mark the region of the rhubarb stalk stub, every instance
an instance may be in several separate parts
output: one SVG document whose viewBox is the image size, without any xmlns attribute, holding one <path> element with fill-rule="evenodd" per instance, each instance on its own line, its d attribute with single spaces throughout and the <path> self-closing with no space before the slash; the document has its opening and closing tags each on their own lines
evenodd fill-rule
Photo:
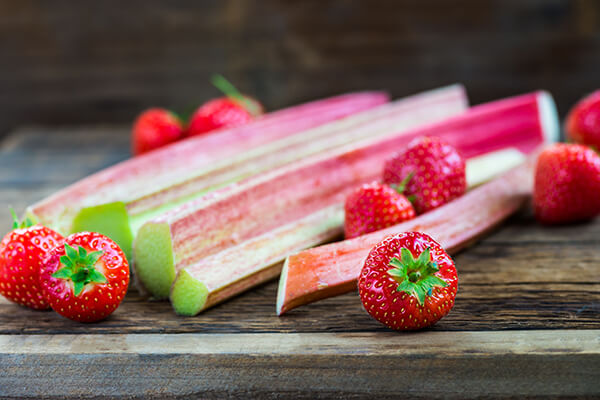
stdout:
<svg viewBox="0 0 600 400">
<path fill-rule="evenodd" d="M 157 298 L 161 294 L 152 290 L 171 288 L 170 297 L 176 312 L 185 315 L 193 315 L 274 277 L 281 271 L 281 261 L 291 254 L 339 237 L 343 223 L 343 203 L 346 196 L 356 185 L 378 179 L 384 159 L 416 137 L 437 135 L 454 146 L 468 159 L 492 152 L 514 149 L 526 155 L 553 135 L 545 130 L 542 115 L 543 104 L 551 100 L 547 94 L 539 92 L 474 107 L 467 112 L 442 121 L 417 128 L 398 129 L 320 154 L 229 186 L 186 204 L 150 221 L 141 228 L 135 243 L 136 272 L 142 284 Z M 160 261 L 156 252 L 171 248 L 172 252 L 164 257 L 174 263 Z M 490 165 L 494 174 L 505 169 L 503 164 Z M 167 243 L 157 243 L 166 238 Z"/>
</svg>

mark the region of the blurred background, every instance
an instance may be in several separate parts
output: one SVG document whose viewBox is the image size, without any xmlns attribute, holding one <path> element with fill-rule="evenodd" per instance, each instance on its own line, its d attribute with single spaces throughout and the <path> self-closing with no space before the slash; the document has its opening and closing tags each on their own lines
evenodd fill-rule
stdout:
<svg viewBox="0 0 600 400">
<path fill-rule="evenodd" d="M 41 124 L 48 125 L 115 123 L 130 124 L 138 113 L 149 106 L 167 107 L 184 114 L 206 100 L 220 94 L 208 81 L 212 73 L 222 73 L 244 92 L 258 98 L 270 110 L 337 93 L 363 89 L 386 89 L 395 97 L 454 82 L 465 83 L 473 104 L 539 88 L 550 90 L 556 99 L 562 116 L 580 96 L 600 86 L 600 0 L 404 1 L 296 1 L 274 0 L 253 1 L 233 0 L 194 1 L 0 1 L 0 136 L 21 125 Z"/>
</svg>

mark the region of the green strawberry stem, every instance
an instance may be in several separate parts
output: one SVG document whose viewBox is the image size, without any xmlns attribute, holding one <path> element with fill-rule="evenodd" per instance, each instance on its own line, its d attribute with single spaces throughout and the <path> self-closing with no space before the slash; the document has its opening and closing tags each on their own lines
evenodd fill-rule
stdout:
<svg viewBox="0 0 600 400">
<path fill-rule="evenodd" d="M 389 265 L 393 268 L 387 271 L 399 284 L 395 291 L 403 292 L 416 297 L 420 305 L 424 304 L 426 296 L 430 296 L 434 287 L 446 287 L 447 283 L 440 278 L 434 275 L 439 269 L 437 263 L 431 261 L 430 249 L 428 248 L 421 253 L 417 259 L 413 258 L 412 253 L 406 248 L 401 248 L 401 260 L 395 257 L 391 259 Z"/>
<path fill-rule="evenodd" d="M 399 184 L 395 184 L 391 186 L 397 193 L 402 194 L 406 188 L 406 187 L 414 175 L 414 172 L 410 172 Z"/>
<path fill-rule="evenodd" d="M 75 296 L 79 296 L 82 292 L 85 286 L 89 283 L 106 283 L 107 279 L 102 273 L 95 268 L 95 264 L 104 252 L 102 251 L 95 251 L 88 253 L 84 247 L 80 246 L 76 249 L 65 243 L 65 255 L 61 256 L 60 260 L 64 267 L 52 274 L 52 277 L 60 279 L 71 280 L 73 283 Z"/>
<path fill-rule="evenodd" d="M 34 222 L 31 218 L 27 217 L 22 221 L 20 221 L 16 213 L 12 207 L 9 208 L 9 209 L 13 219 L 13 229 L 19 229 L 28 228 L 36 224 Z"/>
<path fill-rule="evenodd" d="M 260 115 L 260 111 L 255 103 L 244 96 L 240 93 L 234 85 L 229 82 L 226 78 L 219 74 L 215 74 L 211 79 L 212 84 L 216 87 L 228 97 L 237 103 L 244 108 L 251 114 L 254 116 Z"/>
</svg>

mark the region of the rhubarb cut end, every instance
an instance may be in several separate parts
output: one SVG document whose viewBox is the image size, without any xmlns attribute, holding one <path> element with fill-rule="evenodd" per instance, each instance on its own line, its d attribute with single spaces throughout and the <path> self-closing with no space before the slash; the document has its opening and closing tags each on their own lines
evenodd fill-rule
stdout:
<svg viewBox="0 0 600 400">
<path fill-rule="evenodd" d="M 132 247 L 133 235 L 130 228 L 129 216 L 124 202 L 114 202 L 95 206 L 82 208 L 72 221 L 71 233 L 86 231 L 97 232 L 106 236 L 116 242 L 125 254 L 129 262 L 131 262 L 132 256 Z"/>
<path fill-rule="evenodd" d="M 140 292 L 148 292 L 156 299 L 165 299 L 169 297 L 170 289 L 176 275 L 170 227 L 167 223 L 147 223 L 142 226 L 138 232 L 133 248 L 135 261 L 134 266 L 137 285 L 141 285 Z"/>
<path fill-rule="evenodd" d="M 175 311 L 178 315 L 187 316 L 194 316 L 204 309 L 208 295 L 208 289 L 202 282 L 196 279 L 184 269 L 177 276 L 170 293 L 170 300 Z"/>
<path fill-rule="evenodd" d="M 280 316 L 288 310 L 284 308 L 284 303 L 286 295 L 287 281 L 288 271 L 289 257 L 285 259 L 285 261 L 281 273 L 278 288 L 276 304 L 276 311 L 278 316 Z"/>
<path fill-rule="evenodd" d="M 551 94 L 545 91 L 540 91 L 538 97 L 538 104 L 539 116 L 545 141 L 548 143 L 553 143 L 559 141 L 560 127 L 559 118 L 555 102 Z"/>
<path fill-rule="evenodd" d="M 471 158 L 466 162 L 466 174 L 467 184 L 469 188 L 478 186 L 515 167 L 525 162 L 528 157 L 516 148 L 506 148 Z"/>
</svg>

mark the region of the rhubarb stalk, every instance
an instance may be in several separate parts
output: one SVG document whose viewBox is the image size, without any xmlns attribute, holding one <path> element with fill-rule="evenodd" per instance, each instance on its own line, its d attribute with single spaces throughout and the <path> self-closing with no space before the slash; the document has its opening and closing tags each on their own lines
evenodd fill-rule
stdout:
<svg viewBox="0 0 600 400">
<path fill-rule="evenodd" d="M 409 221 L 353 239 L 321 246 L 291 255 L 286 259 L 281 274 L 277 299 L 277 314 L 280 315 L 299 306 L 354 290 L 365 259 L 372 248 L 387 236 L 398 232 L 417 231 L 426 233 L 440 243 L 448 253 L 452 254 L 473 243 L 519 209 L 529 198 L 533 182 L 533 159 L 525 163 L 497 178 L 469 192 L 458 199 Z"/>
<path fill-rule="evenodd" d="M 169 291 L 173 279 L 170 297 L 176 312 L 185 315 L 193 315 L 248 288 L 275 276 L 280 271 L 275 264 L 294 252 L 331 240 L 340 234 L 343 221 L 342 204 L 346 194 L 358 184 L 375 179 L 380 175 L 384 159 L 416 137 L 424 135 L 439 136 L 454 145 L 468 158 L 497 150 L 511 148 L 527 153 L 556 132 L 543 129 L 545 119 L 539 117 L 547 105 L 552 110 L 552 102 L 547 94 L 539 92 L 475 107 L 464 114 L 421 128 L 397 131 L 327 152 L 240 182 L 188 203 L 148 222 L 140 229 L 135 245 L 136 275 L 143 286 L 158 298 Z"/>
<path fill-rule="evenodd" d="M 129 257 L 131 252 L 131 242 L 138 227 L 146 220 L 212 189 L 201 183 L 207 174 L 217 174 L 217 170 L 225 170 L 233 163 L 240 163 L 257 154 L 263 154 L 270 151 L 269 144 L 280 142 L 311 129 L 381 105 L 389 100 L 385 94 L 378 92 L 366 92 L 343 95 L 312 102 L 267 114 L 246 125 L 188 139 L 115 165 L 85 178 L 27 208 L 27 214 L 38 222 L 64 234 L 86 230 L 97 231 L 107 235 L 117 242 Z M 236 176 L 227 176 L 228 183 L 236 180 Z M 453 88 L 455 92 L 463 89 Z"/>
</svg>

